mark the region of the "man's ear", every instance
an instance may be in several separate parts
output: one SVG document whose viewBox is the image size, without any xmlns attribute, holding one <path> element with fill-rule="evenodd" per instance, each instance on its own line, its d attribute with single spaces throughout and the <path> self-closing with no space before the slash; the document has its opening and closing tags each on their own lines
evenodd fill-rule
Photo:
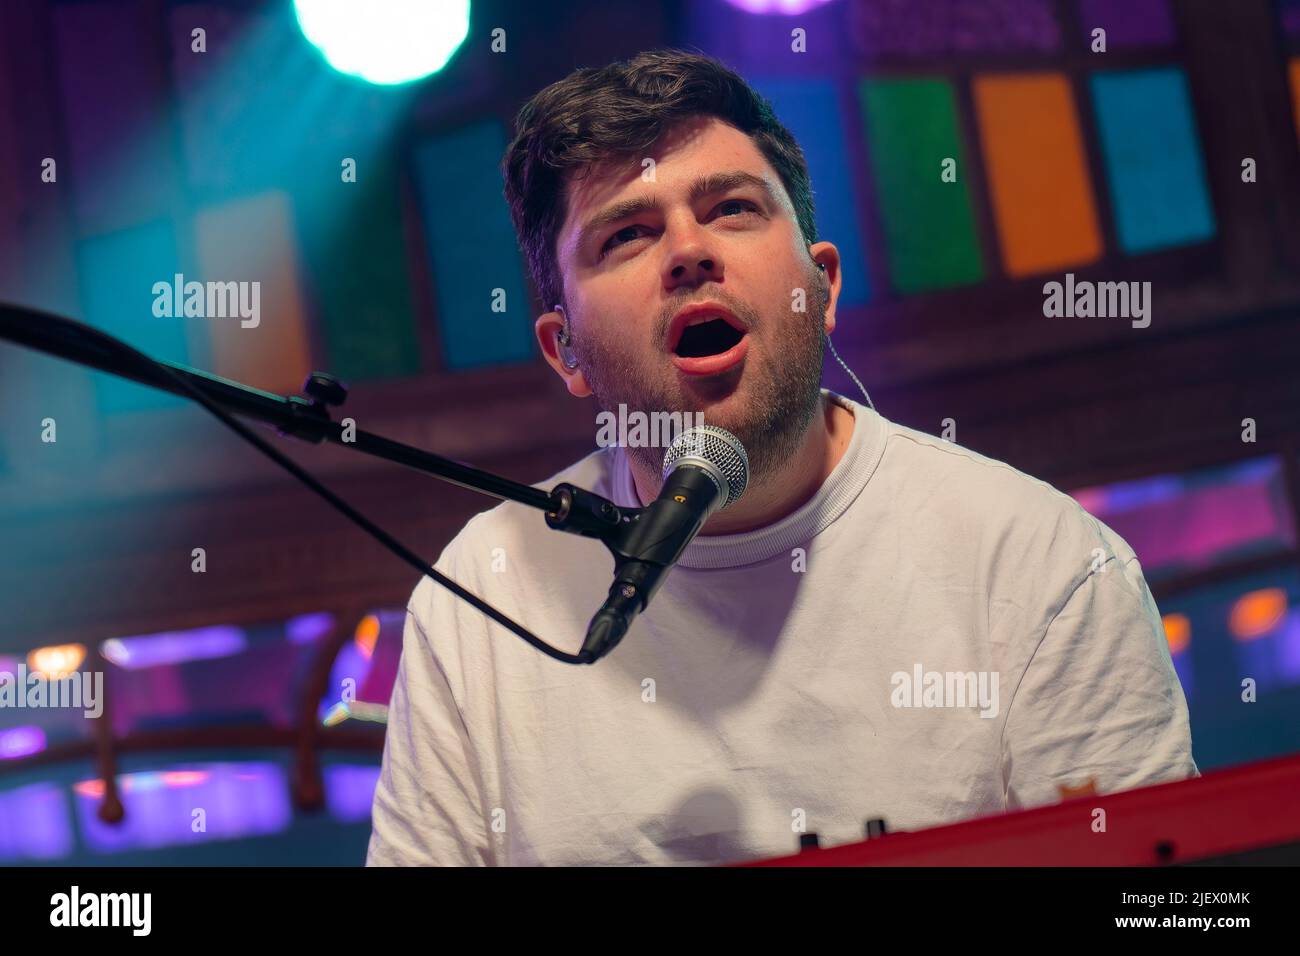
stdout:
<svg viewBox="0 0 1300 956">
<path fill-rule="evenodd" d="M 538 317 L 535 323 L 535 334 L 544 357 L 547 362 L 563 380 L 568 390 L 573 396 L 581 398 L 590 396 L 592 393 L 586 382 L 581 368 L 571 370 L 565 365 L 561 355 L 559 339 L 564 327 L 564 317 L 560 311 L 550 311 Z"/>
<path fill-rule="evenodd" d="M 827 294 L 827 303 L 825 315 L 825 334 L 829 335 L 834 329 L 836 324 L 836 308 L 842 284 L 841 260 L 838 250 L 832 243 L 823 241 L 816 243 L 809 247 L 809 252 L 813 259 L 824 268 L 817 271 L 826 284 Z"/>
</svg>

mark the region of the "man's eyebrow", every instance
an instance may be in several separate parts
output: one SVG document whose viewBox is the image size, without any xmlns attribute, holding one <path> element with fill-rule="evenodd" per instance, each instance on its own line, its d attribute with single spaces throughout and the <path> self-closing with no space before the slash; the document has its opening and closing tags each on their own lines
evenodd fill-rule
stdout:
<svg viewBox="0 0 1300 956">
<path fill-rule="evenodd" d="M 745 186 L 755 187 L 761 190 L 769 201 L 775 205 L 781 204 L 771 184 L 761 177 L 745 171 L 737 170 L 707 174 L 695 180 L 688 191 L 692 202 L 711 195 Z M 578 239 L 579 248 L 584 247 L 595 233 L 618 221 L 658 209 L 660 204 L 652 196 L 644 195 L 616 202 L 597 213 L 581 228 Z"/>
</svg>

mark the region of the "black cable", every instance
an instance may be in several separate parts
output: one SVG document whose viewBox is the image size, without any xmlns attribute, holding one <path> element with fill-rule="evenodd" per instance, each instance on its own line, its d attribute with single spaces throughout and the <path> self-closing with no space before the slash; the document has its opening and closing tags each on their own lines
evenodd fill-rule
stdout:
<svg viewBox="0 0 1300 956">
<path fill-rule="evenodd" d="M 97 344 L 130 359 L 133 363 L 160 371 L 214 416 L 320 496 L 404 561 L 553 659 L 570 664 L 594 663 L 595 657 L 589 653 L 570 654 L 548 644 L 472 593 L 438 571 L 392 536 L 358 511 L 208 398 L 183 377 L 164 364 L 156 361 L 128 344 L 84 323 L 63 319 Z"/>
</svg>

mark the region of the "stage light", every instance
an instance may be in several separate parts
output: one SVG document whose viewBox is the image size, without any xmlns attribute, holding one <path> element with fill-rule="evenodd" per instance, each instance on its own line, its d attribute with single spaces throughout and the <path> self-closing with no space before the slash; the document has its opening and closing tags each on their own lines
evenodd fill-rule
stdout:
<svg viewBox="0 0 1300 956">
<path fill-rule="evenodd" d="M 46 738 L 42 729 L 35 726 L 21 726 L 0 731 L 0 760 L 15 759 L 43 751 L 46 747 Z"/>
<path fill-rule="evenodd" d="M 421 79 L 442 69 L 468 36 L 470 0 L 370 0 L 365 4 L 349 0 L 295 0 L 294 5 L 300 30 L 335 70 L 380 85 L 396 85 Z"/>
<path fill-rule="evenodd" d="M 361 619 L 355 631 L 354 639 L 358 649 L 367 660 L 371 658 L 381 630 L 381 623 L 377 615 L 369 614 Z"/>
<path fill-rule="evenodd" d="M 1248 641 L 1271 633 L 1281 622 L 1287 611 L 1287 594 L 1282 588 L 1268 588 L 1250 592 L 1241 596 L 1234 604 L 1230 612 L 1229 625 L 1233 637 L 1239 641 Z"/>
<path fill-rule="evenodd" d="M 198 770 L 175 770 L 173 771 L 164 771 L 162 777 L 164 785 L 170 788 L 180 788 L 200 785 L 208 780 L 209 772 Z"/>
<path fill-rule="evenodd" d="M 231 626 L 214 626 L 186 631 L 170 632 L 104 640 L 100 648 L 101 654 L 115 665 L 131 670 L 232 656 L 247 650 L 247 641 L 242 629 Z"/>
<path fill-rule="evenodd" d="M 73 789 L 78 795 L 89 799 L 98 800 L 103 798 L 105 791 L 105 785 L 103 779 L 92 779 L 77 782 L 73 784 Z"/>
<path fill-rule="evenodd" d="M 1171 654 L 1177 654 L 1183 651 L 1188 647 L 1191 637 L 1191 626 L 1189 618 L 1185 615 L 1180 613 L 1164 614 L 1162 619 L 1167 640 Z"/>
<path fill-rule="evenodd" d="M 68 644 L 64 645 L 43 647 L 30 652 L 27 659 L 27 664 L 30 671 L 41 676 L 53 679 L 65 677 L 78 670 L 85 658 L 86 648 L 80 644 Z"/>
<path fill-rule="evenodd" d="M 327 612 L 316 612 L 298 616 L 287 621 L 285 625 L 285 632 L 287 640 L 294 644 L 311 644 L 329 634 L 334 625 L 334 616 Z"/>
<path fill-rule="evenodd" d="M 787 15 L 804 13 L 831 2 L 831 0 L 726 0 L 731 5 L 746 12 L 758 14 L 783 14 Z"/>
</svg>

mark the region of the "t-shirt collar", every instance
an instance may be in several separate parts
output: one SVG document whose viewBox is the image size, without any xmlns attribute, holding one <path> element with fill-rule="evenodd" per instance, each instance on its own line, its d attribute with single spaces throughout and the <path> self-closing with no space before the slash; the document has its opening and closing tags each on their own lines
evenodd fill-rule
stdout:
<svg viewBox="0 0 1300 956">
<path fill-rule="evenodd" d="M 816 494 L 796 510 L 774 523 L 751 531 L 734 534 L 697 536 L 685 550 L 677 563 L 681 567 L 703 569 L 738 567 L 765 561 L 779 555 L 789 555 L 793 548 L 806 544 L 845 512 L 868 482 L 883 452 L 885 422 L 873 409 L 824 388 L 822 394 L 851 412 L 854 417 L 854 429 L 844 454 Z M 640 502 L 625 451 L 620 446 L 613 458 L 612 499 L 621 507 L 640 507 Z"/>
</svg>

